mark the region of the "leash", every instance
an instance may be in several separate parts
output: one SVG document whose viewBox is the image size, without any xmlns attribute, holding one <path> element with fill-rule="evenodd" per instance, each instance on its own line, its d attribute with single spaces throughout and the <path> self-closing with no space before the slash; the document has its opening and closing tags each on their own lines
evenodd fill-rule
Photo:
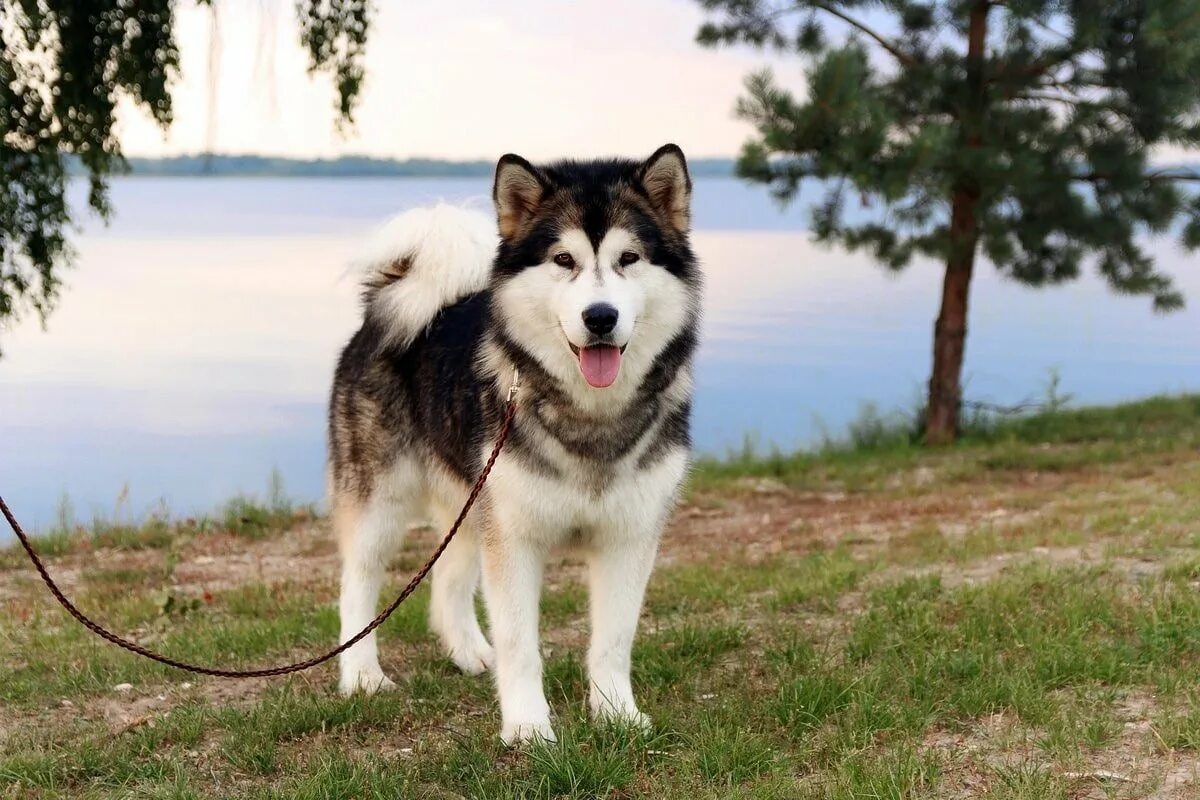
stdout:
<svg viewBox="0 0 1200 800">
<path fill-rule="evenodd" d="M 427 562 L 415 574 L 393 602 L 356 635 L 324 654 L 299 662 L 275 667 L 245 670 L 220 669 L 187 663 L 150 650 L 110 631 L 81 612 L 65 595 L 53 579 L 32 546 L 29 538 L 1 496 L 0 510 L 52 595 L 75 620 L 101 638 L 119 647 L 153 661 L 178 669 L 203 675 L 237 679 L 282 676 L 307 670 L 330 660 L 352 647 L 383 624 L 418 587 L 426 577 L 458 531 L 477 499 L 510 433 L 516 411 L 519 386 L 519 373 L 514 370 L 514 379 L 508 393 L 502 424 L 494 446 L 458 516 Z"/>
</svg>

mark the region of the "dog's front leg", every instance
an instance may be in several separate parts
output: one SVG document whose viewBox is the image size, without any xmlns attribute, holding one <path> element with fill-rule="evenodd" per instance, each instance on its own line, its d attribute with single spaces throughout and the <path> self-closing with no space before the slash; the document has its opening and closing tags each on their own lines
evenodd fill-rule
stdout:
<svg viewBox="0 0 1200 800">
<path fill-rule="evenodd" d="M 638 710 L 631 687 L 631 652 L 645 590 L 657 552 L 658 539 L 657 532 L 653 535 L 636 538 L 600 539 L 592 551 L 589 566 L 591 638 L 588 660 L 590 682 L 589 701 L 590 710 L 596 719 L 612 719 L 647 728 L 650 719 Z"/>
<path fill-rule="evenodd" d="M 484 543 L 483 584 L 487 610 L 496 657 L 496 681 L 502 716 L 501 740 L 510 745 L 538 738 L 554 741 L 542 680 L 542 664 L 538 646 L 539 603 L 545 556 L 541 548 L 501 527 L 489 531 Z"/>
</svg>

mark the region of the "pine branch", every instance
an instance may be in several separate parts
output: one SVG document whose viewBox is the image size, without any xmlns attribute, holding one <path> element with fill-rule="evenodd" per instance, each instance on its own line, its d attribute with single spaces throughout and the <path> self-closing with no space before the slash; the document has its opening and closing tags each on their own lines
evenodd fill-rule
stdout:
<svg viewBox="0 0 1200 800">
<path fill-rule="evenodd" d="M 1142 181 L 1146 183 L 1181 182 L 1200 182 L 1200 172 L 1176 172 L 1168 170 L 1158 170 L 1141 176 Z M 1089 172 L 1071 176 L 1071 180 L 1093 183 L 1110 182 L 1114 176 L 1106 173 Z"/>
<path fill-rule="evenodd" d="M 1005 64 L 1000 64 L 998 69 L 989 79 L 993 82 L 1008 82 L 1016 80 L 1026 80 L 1040 78 L 1051 73 L 1057 68 L 1085 54 L 1092 48 L 1088 46 L 1076 46 L 1060 48 L 1043 58 L 1035 60 L 1015 68 L 1010 68 Z"/>
<path fill-rule="evenodd" d="M 1065 91 L 1074 91 L 1080 89 L 1111 89 L 1112 87 L 1101 80 L 1081 77 L 1077 73 L 1068 79 L 1044 78 L 1041 82 L 1033 84 L 1029 88 L 1038 89 L 1057 89 Z"/>
<path fill-rule="evenodd" d="M 1018 101 L 1043 102 L 1055 102 L 1075 107 L 1114 111 L 1119 113 L 1125 110 L 1121 105 L 1115 102 L 1107 101 L 1091 100 L 1084 98 L 1035 92 L 1022 92 L 1011 96 L 1005 99 Z"/>
<path fill-rule="evenodd" d="M 812 2 L 807 6 L 822 11 L 842 21 L 871 38 L 899 61 L 902 65 L 910 67 L 919 63 L 917 58 L 904 50 L 898 45 L 851 16 L 827 3 L 823 2 Z"/>
<path fill-rule="evenodd" d="M 1200 181 L 1200 172 L 1174 172 L 1170 170 L 1164 169 L 1146 175 L 1146 180 L 1153 182 L 1162 181 Z"/>
</svg>

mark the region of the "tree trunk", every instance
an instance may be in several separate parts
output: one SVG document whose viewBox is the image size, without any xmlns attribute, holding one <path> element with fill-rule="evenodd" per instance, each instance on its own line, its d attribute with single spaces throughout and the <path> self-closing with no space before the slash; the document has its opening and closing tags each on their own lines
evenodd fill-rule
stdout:
<svg viewBox="0 0 1200 800">
<path fill-rule="evenodd" d="M 940 311 L 934 327 L 933 363 L 930 380 L 925 435 L 925 443 L 933 445 L 952 443 L 957 433 L 961 401 L 961 377 L 967 327 L 968 298 L 978 236 L 975 213 L 977 198 L 966 192 L 957 192 L 954 197 L 950 229 L 952 251 L 945 270 Z"/>
<path fill-rule="evenodd" d="M 981 192 L 976 176 L 965 174 L 957 178 L 953 192 L 949 236 L 949 251 L 944 278 L 940 310 L 934 329 L 933 361 L 929 387 L 925 426 L 925 444 L 938 445 L 952 443 L 957 435 L 961 404 L 961 376 L 966 338 L 969 290 L 979 238 L 977 209 Z M 987 104 L 986 86 L 983 73 L 987 31 L 987 18 L 992 0 L 977 0 L 970 12 L 966 74 L 966 99 L 959 117 L 962 147 L 969 150 L 981 147 Z"/>
</svg>

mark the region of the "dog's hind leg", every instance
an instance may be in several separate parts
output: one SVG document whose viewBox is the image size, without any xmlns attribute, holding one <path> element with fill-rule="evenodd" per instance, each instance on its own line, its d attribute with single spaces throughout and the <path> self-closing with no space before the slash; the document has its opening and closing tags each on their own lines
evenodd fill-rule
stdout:
<svg viewBox="0 0 1200 800">
<path fill-rule="evenodd" d="M 415 509 L 410 498 L 377 491 L 364 503 L 344 495 L 333 495 L 333 518 L 342 558 L 340 606 L 341 642 L 345 642 L 368 625 L 377 614 L 377 604 L 387 565 L 400 546 L 409 522 L 415 518 Z M 379 663 L 376 636 L 374 631 L 341 655 L 339 688 L 345 696 L 358 691 L 369 693 L 394 687 L 394 683 L 386 677 Z"/>
<path fill-rule="evenodd" d="M 471 514 L 467 519 L 433 569 L 430 611 L 430 627 L 439 637 L 448 655 L 463 672 L 474 675 L 494 666 L 494 652 L 481 630 L 474 602 L 480 579 L 480 550 L 476 514 Z M 447 530 L 456 517 L 455 513 L 440 509 L 434 515 L 441 533 Z"/>
</svg>

